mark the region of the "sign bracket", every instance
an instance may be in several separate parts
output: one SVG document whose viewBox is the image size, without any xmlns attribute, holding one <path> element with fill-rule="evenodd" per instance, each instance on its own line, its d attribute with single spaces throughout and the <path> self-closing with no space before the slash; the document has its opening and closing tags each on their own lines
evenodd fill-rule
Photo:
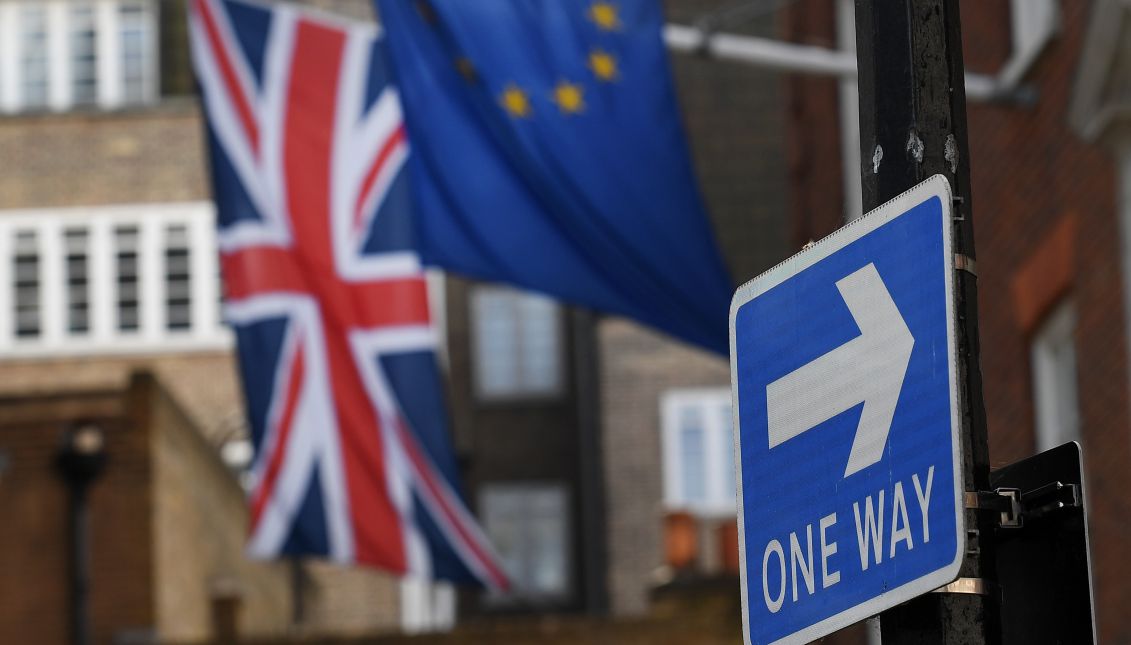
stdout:
<svg viewBox="0 0 1131 645">
<path fill-rule="evenodd" d="M 1018 488 L 997 488 L 992 491 L 967 491 L 964 496 L 965 508 L 973 510 L 987 511 L 1000 514 L 999 527 L 1007 529 L 1019 529 L 1024 527 L 1025 518 L 1035 519 L 1064 508 L 1079 508 L 1082 504 L 1079 486 L 1058 481 L 1054 481 L 1024 492 Z"/>
</svg>

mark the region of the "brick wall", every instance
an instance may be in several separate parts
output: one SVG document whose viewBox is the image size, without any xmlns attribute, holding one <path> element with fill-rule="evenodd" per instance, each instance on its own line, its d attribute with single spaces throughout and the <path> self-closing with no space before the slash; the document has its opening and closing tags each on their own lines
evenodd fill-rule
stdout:
<svg viewBox="0 0 1131 645">
<path fill-rule="evenodd" d="M 40 395 L 63 391 L 122 388 L 126 385 L 132 372 L 141 369 L 153 372 L 189 415 L 198 429 L 213 443 L 218 444 L 244 432 L 243 402 L 234 359 L 230 352 L 206 352 L 200 353 L 68 358 L 11 360 L 0 363 L 0 395 Z"/>
<path fill-rule="evenodd" d="M 0 512 L 12 520 L 0 534 L 0 598 L 0 631 L 6 642 L 52 645 L 69 641 L 69 518 L 67 491 L 54 463 L 65 430 L 79 417 L 98 423 L 105 431 L 105 449 L 110 458 L 102 477 L 94 483 L 89 496 L 89 523 L 91 628 L 95 643 L 109 643 L 115 634 L 131 629 L 145 631 L 155 623 L 151 598 L 153 590 L 152 546 L 148 510 L 152 504 L 149 435 L 125 415 L 125 403 L 120 393 L 104 392 L 79 395 L 0 400 L 0 450 L 8 463 L 0 477 Z"/>
<path fill-rule="evenodd" d="M 4 116 L 0 122 L 0 210 L 194 201 L 210 198 L 200 111 L 194 98 L 165 98 L 158 106 L 109 112 L 82 111 L 60 114 Z M 199 488 L 187 484 L 195 475 L 219 467 L 215 456 L 197 451 L 199 442 L 185 432 L 163 437 L 160 499 L 155 502 L 163 537 L 147 548 L 163 549 L 169 574 L 179 584 L 162 590 L 160 599 L 147 587 L 149 603 L 118 593 L 118 587 L 105 587 L 97 602 L 147 608 L 151 615 L 138 625 L 153 624 L 155 606 L 161 607 L 161 621 L 178 635 L 199 637 L 207 611 L 208 580 L 194 577 L 194 584 L 180 584 L 199 560 L 173 557 L 189 549 L 182 538 L 191 535 L 201 539 L 191 542 L 211 558 L 225 553 L 225 568 L 241 571 L 244 514 L 230 515 L 242 506 L 242 494 L 231 480 L 201 480 Z M 155 373 L 174 401 L 161 409 L 181 408 L 193 429 L 215 445 L 245 432 L 242 397 L 232 353 L 216 352 L 10 360 L 0 361 L 0 397 L 48 396 L 76 390 L 122 390 L 134 370 L 145 369 Z M 307 568 L 306 628 L 334 634 L 395 628 L 399 617 L 399 587 L 395 579 L 370 571 L 311 564 Z M 189 89 L 182 28 L 183 0 L 162 1 L 164 37 L 162 41 L 163 73 L 173 80 L 162 85 L 165 92 L 180 94 Z M 264 589 L 246 589 L 242 625 L 254 632 L 287 630 L 290 621 L 289 604 L 283 613 L 275 612 L 281 594 L 289 593 L 288 575 Z M 326 10 L 362 18 L 372 15 L 369 0 L 330 0 L 312 3 Z M 224 507 L 212 526 L 199 515 L 205 497 Z M 219 530 L 219 535 L 177 530 L 177 516 L 195 517 L 195 529 Z M 35 502 L 24 501 L 18 518 L 47 516 Z M 45 602 L 43 613 L 64 628 L 60 612 Z M 18 553 L 28 545 L 16 539 L 8 553 Z M 219 568 L 208 579 L 222 578 Z"/>
<path fill-rule="evenodd" d="M 1079 403 L 1091 507 L 1090 520 L 1100 642 L 1131 642 L 1131 619 L 1124 610 L 1131 602 L 1131 564 L 1121 554 L 1131 535 L 1131 526 L 1124 520 L 1131 504 L 1125 492 L 1131 484 L 1126 325 L 1123 314 L 1115 165 L 1102 146 L 1085 144 L 1068 128 L 1067 112 L 1091 2 L 1061 2 L 1061 31 L 1024 80 L 1039 92 L 1033 107 L 970 103 L 969 114 L 974 222 L 977 236 L 982 367 L 993 465 L 1004 465 L 1035 451 L 1030 341 L 1051 307 L 1069 297 L 1077 310 L 1076 342 Z M 822 237 L 839 225 L 840 199 L 815 187 L 839 182 L 839 154 L 833 144 L 837 136 L 810 137 L 812 130 L 836 121 L 836 104 L 827 91 L 832 81 L 806 79 L 791 86 L 789 132 L 801 163 L 791 168 L 792 196 L 810 205 L 792 212 L 799 239 Z M 1009 54 L 1009 2 L 963 2 L 964 46 L 968 70 L 994 74 Z M 795 40 L 827 37 L 821 26 L 831 20 L 829 2 L 807 0 L 794 6 L 789 24 Z"/>
<path fill-rule="evenodd" d="M 212 636 L 211 603 L 213 596 L 226 585 L 235 588 L 241 600 L 240 625 L 241 633 L 278 634 L 287 628 L 291 611 L 291 590 L 286 563 L 253 563 L 243 556 L 247 517 L 243 491 L 179 405 L 150 377 L 134 378 L 135 398 L 145 400 L 148 424 L 153 430 L 153 525 L 156 629 L 163 640 L 202 640 Z"/>
<path fill-rule="evenodd" d="M 7 116 L 0 118 L 0 166 L 6 170 L 0 177 L 0 209 L 53 207 L 160 202 L 197 201 L 208 197 L 202 157 L 202 130 L 195 102 L 172 99 L 159 107 L 108 113 L 78 112 L 57 115 Z"/>
</svg>

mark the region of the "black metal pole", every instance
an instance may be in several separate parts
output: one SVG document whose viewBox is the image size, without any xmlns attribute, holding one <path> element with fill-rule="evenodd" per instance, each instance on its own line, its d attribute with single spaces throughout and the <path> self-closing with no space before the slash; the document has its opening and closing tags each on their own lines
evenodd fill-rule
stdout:
<svg viewBox="0 0 1131 645">
<path fill-rule="evenodd" d="M 859 77 L 863 202 L 865 211 L 876 207 L 932 175 L 944 174 L 950 182 L 955 196 L 954 251 L 965 270 L 956 271 L 958 382 L 962 413 L 963 480 L 966 491 L 989 490 L 989 466 L 987 430 L 979 362 L 977 292 L 960 16 L 958 0 L 856 0 L 857 50 Z M 882 641 L 887 645 L 913 643 L 949 645 L 968 644 L 994 645 L 1002 641 L 997 599 L 993 596 L 970 593 L 930 593 L 881 614 Z M 990 517 L 966 511 L 968 533 L 966 554 L 959 577 L 985 580 L 993 574 L 993 530 Z"/>
<path fill-rule="evenodd" d="M 93 423 L 79 422 L 64 433 L 63 442 L 57 455 L 57 466 L 66 484 L 68 492 L 70 545 L 70 604 L 71 642 L 75 645 L 87 645 L 91 642 L 89 612 L 90 565 L 89 544 L 89 514 L 88 495 L 90 487 L 103 470 L 107 459 L 102 428 Z"/>
<path fill-rule="evenodd" d="M 86 482 L 73 482 L 69 484 L 71 568 L 71 624 L 72 644 L 77 645 L 86 645 L 90 644 L 89 603 L 89 557 L 88 538 L 89 514 Z"/>
</svg>

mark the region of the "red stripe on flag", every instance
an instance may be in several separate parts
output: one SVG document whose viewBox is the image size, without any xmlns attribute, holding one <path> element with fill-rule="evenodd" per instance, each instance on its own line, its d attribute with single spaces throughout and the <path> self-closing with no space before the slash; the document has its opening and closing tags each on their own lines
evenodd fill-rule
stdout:
<svg viewBox="0 0 1131 645">
<path fill-rule="evenodd" d="M 259 137 L 257 121 L 251 106 L 250 97 L 245 96 L 242 85 L 237 76 L 234 65 L 229 56 L 229 51 L 222 37 L 210 4 L 207 0 L 195 0 L 194 5 L 204 24 L 210 47 L 220 67 L 221 75 L 233 102 L 245 131 L 253 154 L 259 156 Z"/>
<path fill-rule="evenodd" d="M 306 293 L 309 289 L 307 281 L 290 250 L 276 247 L 254 247 L 236 252 L 222 254 L 221 263 L 225 286 L 225 295 L 228 299 L 237 300 L 251 296 L 272 293 Z"/>
<path fill-rule="evenodd" d="M 320 288 L 336 281 L 330 225 L 332 147 L 339 74 L 346 35 L 338 30 L 302 20 L 297 22 L 285 121 L 284 166 L 287 198 L 295 245 L 295 253 L 306 277 L 320 282 L 313 291 L 319 294 L 329 374 L 341 438 L 341 447 L 353 529 L 356 561 L 403 572 L 408 568 L 400 515 L 390 495 L 386 456 L 379 424 L 348 342 L 349 328 L 342 325 L 350 315 L 338 311 L 338 301 L 326 302 Z M 345 298 L 339 288 L 332 291 L 340 299 Z"/>
<path fill-rule="evenodd" d="M 342 328 L 372 328 L 384 326 L 423 325 L 429 323 L 429 315 L 426 280 L 421 276 L 353 283 L 343 282 L 334 273 L 333 267 L 311 266 L 291 250 L 277 247 L 254 247 L 224 254 L 221 259 L 227 299 L 238 300 L 271 293 L 300 294 L 316 297 L 323 312 Z"/>
</svg>

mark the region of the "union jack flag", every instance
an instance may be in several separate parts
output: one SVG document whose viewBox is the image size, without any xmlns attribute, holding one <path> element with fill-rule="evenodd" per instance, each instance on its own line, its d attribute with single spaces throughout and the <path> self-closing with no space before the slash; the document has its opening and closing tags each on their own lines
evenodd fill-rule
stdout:
<svg viewBox="0 0 1131 645">
<path fill-rule="evenodd" d="M 252 466 L 250 554 L 267 558 L 284 554 L 315 554 L 340 562 L 357 562 L 403 574 L 507 588 L 507 578 L 459 493 L 435 358 L 436 334 L 429 317 L 426 282 L 415 246 L 404 163 L 409 153 L 397 91 L 390 83 L 379 35 L 373 26 L 338 23 L 281 5 L 270 7 L 229 0 L 191 0 L 189 12 L 193 57 L 205 109 L 226 297 L 224 313 L 235 332 L 255 454 Z"/>
</svg>

